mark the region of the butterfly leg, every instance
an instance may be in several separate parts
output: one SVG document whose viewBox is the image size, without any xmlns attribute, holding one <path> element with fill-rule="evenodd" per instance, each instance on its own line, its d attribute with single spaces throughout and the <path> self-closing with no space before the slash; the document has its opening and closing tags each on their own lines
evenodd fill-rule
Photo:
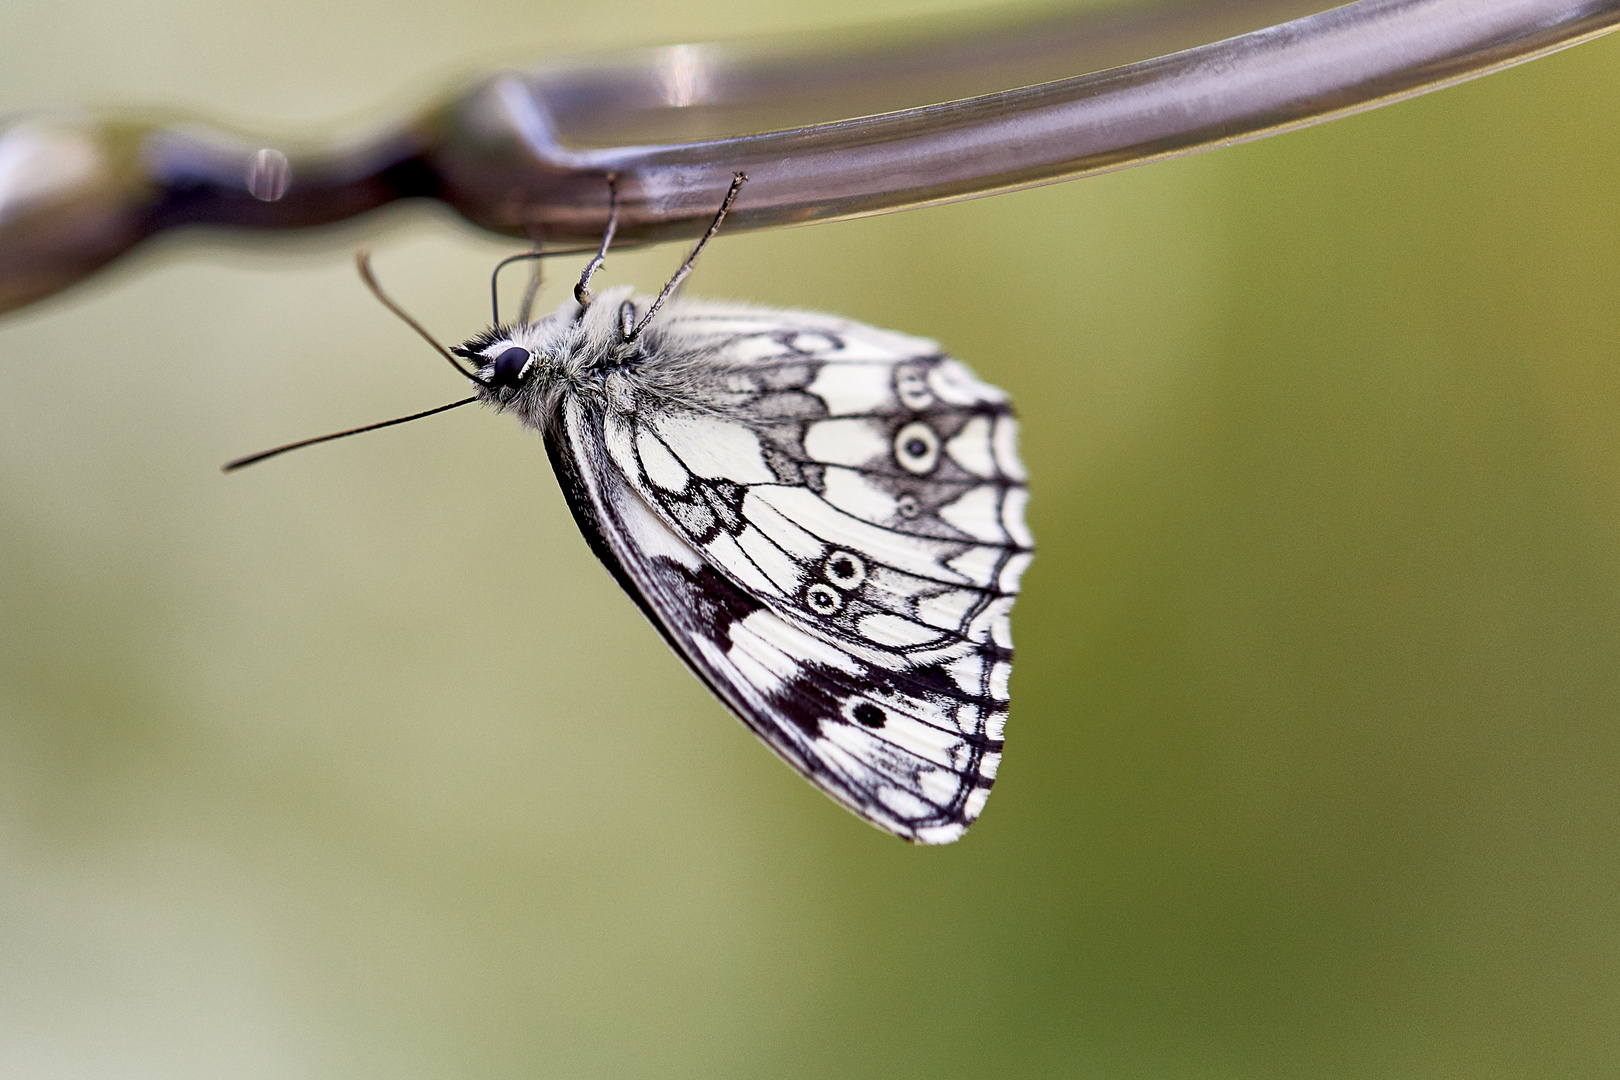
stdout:
<svg viewBox="0 0 1620 1080">
<path fill-rule="evenodd" d="M 609 207 L 608 220 L 598 252 L 586 266 L 574 291 L 575 298 L 582 308 L 588 307 L 593 299 L 588 287 L 591 279 L 604 262 L 618 225 L 617 173 L 609 172 L 606 177 L 609 191 Z"/>
<path fill-rule="evenodd" d="M 741 171 L 734 173 L 734 178 L 713 221 L 685 261 L 666 285 L 642 319 L 626 337 L 626 341 L 632 341 L 642 332 L 665 301 L 691 271 L 699 254 L 715 235 L 743 185 L 749 177 Z"/>
<path fill-rule="evenodd" d="M 528 228 L 533 246 L 532 270 L 521 303 L 518 320 L 520 324 L 526 325 L 532 321 L 533 306 L 543 282 L 543 267 L 542 254 L 544 246 L 543 233 L 538 224 L 532 224 Z"/>
</svg>

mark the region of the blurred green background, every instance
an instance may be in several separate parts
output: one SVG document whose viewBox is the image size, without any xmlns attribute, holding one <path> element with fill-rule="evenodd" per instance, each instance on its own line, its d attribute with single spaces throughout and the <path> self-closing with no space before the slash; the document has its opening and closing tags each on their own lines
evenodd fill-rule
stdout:
<svg viewBox="0 0 1620 1080">
<path fill-rule="evenodd" d="M 984 817 L 958 846 L 914 850 L 856 821 L 776 762 L 683 670 L 585 550 L 535 441 L 506 420 L 464 411 L 221 477 L 220 461 L 283 441 L 439 404 L 460 387 L 355 281 L 349 253 L 365 241 L 395 295 L 445 338 L 478 330 L 498 244 L 429 209 L 393 212 L 304 243 L 167 240 L 74 292 L 0 320 L 0 1075 L 11 1077 L 1611 1077 L 1620 1072 L 1620 244 L 1620 39 L 1608 39 L 1432 96 L 1259 143 L 1046 189 L 870 220 L 720 240 L 692 280 L 692 294 L 823 309 L 937 339 L 1021 403 L 1040 551 L 1014 619 L 1020 651 L 1006 764 Z M 67 0 L 0 8 L 0 110 L 71 102 L 178 105 L 266 131 L 353 130 L 496 63 L 601 47 L 798 30 L 934 9 L 920 0 L 786 4 L 281 3 Z M 679 246 L 613 258 L 604 280 L 657 285 L 680 259 Z"/>
</svg>

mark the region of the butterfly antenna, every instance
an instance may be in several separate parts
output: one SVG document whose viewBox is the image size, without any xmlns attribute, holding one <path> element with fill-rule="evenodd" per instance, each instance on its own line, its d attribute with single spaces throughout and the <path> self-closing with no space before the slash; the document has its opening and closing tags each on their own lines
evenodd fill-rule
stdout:
<svg viewBox="0 0 1620 1080">
<path fill-rule="evenodd" d="M 735 173 L 729 189 L 713 221 L 685 261 L 666 285 L 640 321 L 626 337 L 626 342 L 635 340 L 650 322 L 669 296 L 675 291 L 692 269 L 698 256 L 710 240 L 715 236 L 747 177 L 745 173 L 740 171 Z"/>
<path fill-rule="evenodd" d="M 450 363 L 459 373 L 475 382 L 483 384 L 476 373 L 465 368 L 423 326 L 407 313 L 384 292 L 371 271 L 368 251 L 362 249 L 356 253 L 356 265 L 361 278 L 377 299 L 394 314 L 414 330 Z"/>
<path fill-rule="evenodd" d="M 555 253 L 534 250 L 506 257 L 496 264 L 491 279 L 492 326 L 501 326 L 499 317 L 498 278 L 502 269 L 511 264 L 524 261 L 536 261 L 536 270 L 527 286 L 520 314 L 520 322 L 527 322 L 529 310 L 540 284 L 539 261 Z"/>
<path fill-rule="evenodd" d="M 405 423 L 437 414 L 475 402 L 479 399 L 474 396 L 418 413 L 291 443 L 231 461 L 222 466 L 221 472 L 231 472 L 293 450 L 345 437 Z"/>
<path fill-rule="evenodd" d="M 609 208 L 607 225 L 598 251 L 586 266 L 574 291 L 575 298 L 582 308 L 588 308 L 593 298 L 589 288 L 590 280 L 605 262 L 605 258 L 614 237 L 618 224 L 618 210 L 617 185 L 619 174 L 615 172 L 608 172 L 606 176 L 609 194 Z"/>
</svg>

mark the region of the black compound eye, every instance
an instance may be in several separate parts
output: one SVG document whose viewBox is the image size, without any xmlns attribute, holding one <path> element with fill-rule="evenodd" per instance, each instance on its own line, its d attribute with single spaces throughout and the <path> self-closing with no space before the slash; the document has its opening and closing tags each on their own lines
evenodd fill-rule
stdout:
<svg viewBox="0 0 1620 1080">
<path fill-rule="evenodd" d="M 513 346 L 501 352 L 494 362 L 490 385 L 497 387 L 516 387 L 520 385 L 522 373 L 531 359 L 531 354 L 526 348 Z"/>
</svg>

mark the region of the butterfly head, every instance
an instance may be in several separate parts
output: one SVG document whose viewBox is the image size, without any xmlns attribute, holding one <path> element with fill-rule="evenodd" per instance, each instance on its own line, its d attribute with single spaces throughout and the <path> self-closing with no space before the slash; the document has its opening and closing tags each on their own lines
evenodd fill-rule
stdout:
<svg viewBox="0 0 1620 1080">
<path fill-rule="evenodd" d="M 522 328 L 512 329 L 498 327 L 450 350 L 466 361 L 472 371 L 477 397 L 483 403 L 503 412 L 512 411 L 524 418 L 536 410 L 546 386 L 555 383 L 555 362 L 549 357 L 549 351 L 535 342 L 522 340 Z"/>
<path fill-rule="evenodd" d="M 536 367 L 536 357 L 526 347 L 514 344 L 500 351 L 481 373 L 486 381 L 486 385 L 496 389 L 518 389 L 529 377 Z"/>
<path fill-rule="evenodd" d="M 515 341 L 498 327 L 449 350 L 473 366 L 473 378 L 485 389 L 495 393 L 505 390 L 516 390 L 531 379 L 539 367 L 539 360 L 532 349 Z"/>
<path fill-rule="evenodd" d="M 472 365 L 475 382 L 479 383 L 480 396 L 495 402 L 510 402 L 526 388 L 556 366 L 548 357 L 550 351 L 533 341 L 519 340 L 520 332 L 496 328 L 450 350 Z"/>
<path fill-rule="evenodd" d="M 476 396 L 482 404 L 517 417 L 526 426 L 544 431 L 554 419 L 563 394 L 580 382 L 581 354 L 577 319 L 571 317 L 576 306 L 571 298 L 560 311 L 531 323 L 496 325 L 450 350 L 465 362 L 475 383 Z"/>
</svg>

